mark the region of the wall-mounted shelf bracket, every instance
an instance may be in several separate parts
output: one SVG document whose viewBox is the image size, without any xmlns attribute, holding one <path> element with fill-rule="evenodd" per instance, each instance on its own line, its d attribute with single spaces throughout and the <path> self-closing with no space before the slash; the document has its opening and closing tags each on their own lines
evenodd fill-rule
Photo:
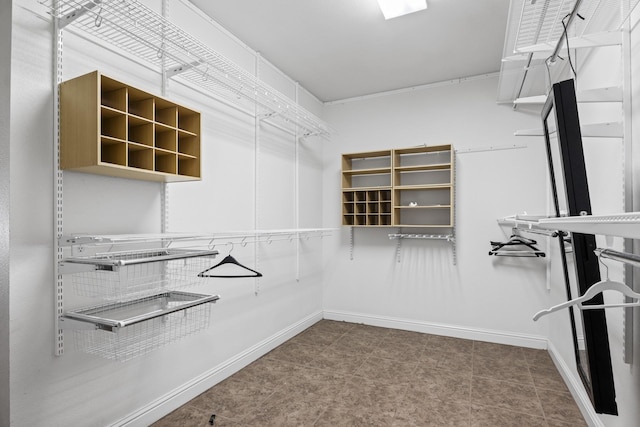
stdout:
<svg viewBox="0 0 640 427">
<path fill-rule="evenodd" d="M 76 20 L 81 17 L 96 6 L 101 5 L 102 0 L 93 0 L 87 2 L 81 6 L 68 13 L 63 16 L 56 18 L 58 25 L 58 29 L 62 29 Z M 95 21 L 97 27 L 99 25 L 99 21 L 100 15 L 98 14 Z"/>
<path fill-rule="evenodd" d="M 202 61 L 195 61 L 190 63 L 172 67 L 166 70 L 166 77 L 169 78 L 180 74 L 189 70 L 202 64 Z"/>
<path fill-rule="evenodd" d="M 397 262 L 400 262 L 401 245 L 401 241 L 404 239 L 437 240 L 443 240 L 452 243 L 453 257 L 453 265 L 457 265 L 455 238 L 453 234 L 415 234 L 401 233 L 399 229 L 398 233 L 394 233 L 388 234 L 390 240 L 397 239 L 396 252 L 396 256 Z"/>
</svg>

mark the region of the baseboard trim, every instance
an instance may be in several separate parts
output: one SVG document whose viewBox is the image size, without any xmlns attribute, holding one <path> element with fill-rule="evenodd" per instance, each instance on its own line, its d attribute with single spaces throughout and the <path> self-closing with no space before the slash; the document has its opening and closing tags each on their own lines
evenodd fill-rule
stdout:
<svg viewBox="0 0 640 427">
<path fill-rule="evenodd" d="M 548 342 L 548 351 L 553 361 L 574 399 L 587 423 L 591 427 L 605 427 L 595 411 L 588 395 L 580 379 L 574 375 L 572 370 L 567 364 L 558 351 L 552 342 Z"/>
<path fill-rule="evenodd" d="M 324 318 L 323 312 L 319 311 L 308 316 L 251 347 L 232 358 L 227 360 L 208 371 L 186 383 L 118 421 L 109 426 L 144 427 L 149 425 L 178 408 L 197 396 L 240 370 L 280 345 Z"/>
<path fill-rule="evenodd" d="M 539 349 L 546 349 L 548 341 L 546 337 L 530 335 L 516 334 L 503 331 L 464 327 L 437 323 L 420 321 L 409 319 L 370 315 L 361 313 L 332 310 L 324 310 L 324 318 L 330 320 L 344 321 L 354 323 L 360 323 L 368 325 L 398 329 L 467 339 Z"/>
</svg>

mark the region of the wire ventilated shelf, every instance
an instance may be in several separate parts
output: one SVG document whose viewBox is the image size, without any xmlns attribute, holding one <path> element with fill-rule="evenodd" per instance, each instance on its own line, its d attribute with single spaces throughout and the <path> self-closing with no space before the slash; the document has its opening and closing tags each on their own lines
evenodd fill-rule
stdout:
<svg viewBox="0 0 640 427">
<path fill-rule="evenodd" d="M 161 69 L 164 65 L 168 77 L 185 80 L 216 96 L 235 103 L 245 109 L 252 109 L 257 104 L 261 110 L 260 115 L 271 120 L 278 120 L 294 131 L 297 125 L 302 135 L 329 137 L 330 130 L 327 124 L 292 100 L 187 33 L 162 16 L 135 0 L 45 0 L 41 2 L 59 22 L 60 29 L 70 24 L 92 37 L 102 41 Z"/>
<path fill-rule="evenodd" d="M 180 289 L 203 283 L 204 279 L 197 277 L 199 273 L 210 267 L 217 251 L 168 249 L 105 253 L 86 257 L 67 258 L 64 262 L 74 264 L 85 264 L 94 270 L 78 272 L 71 274 L 74 291 L 77 295 L 120 301 L 156 293 L 160 290 L 173 289 Z"/>
<path fill-rule="evenodd" d="M 498 102 L 511 102 L 517 98 L 523 96 L 546 94 L 548 80 L 545 61 L 564 34 L 563 23 L 576 5 L 576 0 L 513 0 L 511 3 L 503 53 L 498 94 Z M 619 31 L 640 0 L 581 0 L 578 11 L 581 18 L 576 17 L 566 30 L 569 37 L 583 37 L 602 33 Z"/>
<path fill-rule="evenodd" d="M 128 302 L 90 308 L 74 312 L 67 312 L 63 317 L 63 322 L 78 321 L 86 323 L 90 328 L 71 328 L 74 334 L 76 347 L 80 351 L 116 361 L 126 361 L 203 330 L 209 326 L 211 315 L 211 302 L 215 302 L 220 297 L 178 292 L 169 292 Z"/>
</svg>

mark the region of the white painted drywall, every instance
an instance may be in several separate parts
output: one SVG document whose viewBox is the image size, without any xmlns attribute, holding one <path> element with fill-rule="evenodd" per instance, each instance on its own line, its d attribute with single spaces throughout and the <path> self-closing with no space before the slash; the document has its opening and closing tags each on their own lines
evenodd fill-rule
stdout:
<svg viewBox="0 0 640 427">
<path fill-rule="evenodd" d="M 478 78 L 331 105 L 326 108 L 325 117 L 337 130 L 337 136 L 325 145 L 324 206 L 325 224 L 336 228 L 341 222 L 340 189 L 340 154 L 344 153 L 426 145 L 453 144 L 456 150 L 456 239 L 457 265 L 453 264 L 452 245 L 443 241 L 407 240 L 402 242 L 399 264 L 396 259 L 396 242 L 388 239 L 387 234 L 397 229 L 355 229 L 354 260 L 350 260 L 349 227 L 342 227 L 340 241 L 327 241 L 325 256 L 326 263 L 324 305 L 326 311 L 342 315 L 368 316 L 382 321 L 386 319 L 404 320 L 409 325 L 439 333 L 531 345 L 543 345 L 547 331 L 541 325 L 531 322 L 531 316 L 547 303 L 546 258 L 512 258 L 488 256 L 489 240 L 500 241 L 509 237 L 510 229 L 499 227 L 496 219 L 518 213 L 544 213 L 546 208 L 546 159 L 542 137 L 514 137 L 515 130 L 540 127 L 539 115 L 495 103 L 498 76 Z M 545 251 L 547 237 L 534 237 Z"/>
<path fill-rule="evenodd" d="M 35 418 L 53 426 L 84 425 L 147 425 L 322 317 L 322 243 L 318 238 L 300 243 L 299 257 L 295 241 L 233 248 L 234 258 L 264 273 L 262 279 L 215 279 L 190 291 L 222 295 L 220 301 L 212 307 L 212 323 L 208 330 L 126 363 L 111 362 L 76 350 L 72 334 L 65 331 L 63 356 L 54 356 L 54 324 L 55 308 L 53 266 L 54 213 L 53 158 L 53 50 L 52 27 L 43 5 L 29 0 L 14 1 L 11 116 L 11 261 L 10 270 L 11 344 L 11 425 L 32 425 Z M 295 137 L 265 125 L 260 125 L 257 145 L 253 118 L 172 81 L 165 96 L 202 112 L 202 181 L 168 185 L 169 208 L 168 231 L 200 232 L 296 228 L 296 202 L 301 227 L 321 227 L 322 160 L 321 142 L 310 140 L 299 143 L 299 197 L 295 193 Z M 161 184 L 64 171 L 64 233 L 156 233 L 161 230 Z M 72 30 L 64 30 L 63 76 L 65 80 L 97 69 L 110 76 L 159 95 L 162 83 L 159 72 L 138 64 L 114 52 L 96 46 Z M 253 72 L 256 55 L 180 1 L 170 1 L 169 14 L 178 23 Z M 265 81 L 294 96 L 296 84 L 263 63 Z M 74 295 L 65 277 L 64 308 L 78 308 L 89 302 Z M 304 101 L 320 112 L 322 106 L 302 90 Z M 231 249 L 222 243 L 216 247 L 224 255 Z M 148 1 L 149 6 L 160 11 L 160 1 Z"/>
</svg>

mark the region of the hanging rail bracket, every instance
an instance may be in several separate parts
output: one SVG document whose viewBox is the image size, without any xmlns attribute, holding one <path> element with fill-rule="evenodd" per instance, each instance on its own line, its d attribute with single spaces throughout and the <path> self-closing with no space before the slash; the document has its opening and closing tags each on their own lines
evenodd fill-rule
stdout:
<svg viewBox="0 0 640 427">
<path fill-rule="evenodd" d="M 81 17 L 89 11 L 97 6 L 102 4 L 102 0 L 91 0 L 69 13 L 61 17 L 56 17 L 58 24 L 58 28 L 62 29 L 73 22 L 77 19 Z"/>
</svg>

